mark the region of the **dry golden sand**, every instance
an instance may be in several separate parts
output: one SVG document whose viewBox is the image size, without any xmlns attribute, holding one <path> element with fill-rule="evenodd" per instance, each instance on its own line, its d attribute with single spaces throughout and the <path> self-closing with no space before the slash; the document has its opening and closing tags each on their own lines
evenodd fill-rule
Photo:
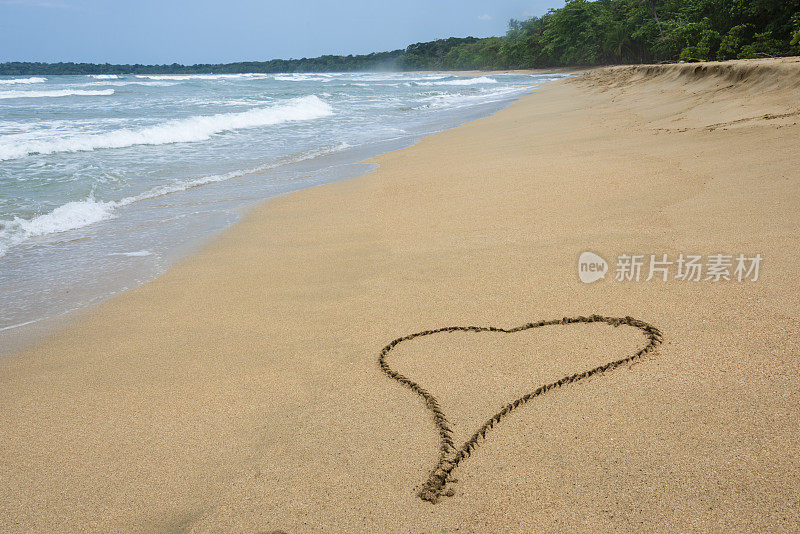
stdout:
<svg viewBox="0 0 800 534">
<path fill-rule="evenodd" d="M 71 327 L 0 363 L 0 531 L 249 532 L 365 531 L 435 532 L 626 531 L 796 531 L 800 526 L 800 266 L 797 241 L 800 229 L 800 60 L 603 69 L 579 79 L 551 83 L 494 116 L 427 138 L 413 147 L 375 158 L 380 168 L 372 174 L 270 200 L 212 243 L 155 281 L 103 303 Z M 454 495 L 432 506 L 416 495 L 438 458 L 438 431 L 420 398 L 383 374 L 377 364 L 379 350 L 395 337 L 451 324 L 513 326 L 532 321 L 592 313 L 637 317 L 662 329 L 665 343 L 635 364 L 549 392 L 509 415 L 455 472 Z M 643 343 L 637 330 L 588 324 L 541 328 L 509 335 L 454 333 L 415 339 L 397 347 L 392 364 L 438 397 L 460 443 L 504 403 L 550 380 L 635 352 Z M 765 258 L 760 281 L 745 283 L 580 283 L 576 270 L 577 255 L 588 248 L 610 259 L 619 253 L 761 253 Z"/>
</svg>

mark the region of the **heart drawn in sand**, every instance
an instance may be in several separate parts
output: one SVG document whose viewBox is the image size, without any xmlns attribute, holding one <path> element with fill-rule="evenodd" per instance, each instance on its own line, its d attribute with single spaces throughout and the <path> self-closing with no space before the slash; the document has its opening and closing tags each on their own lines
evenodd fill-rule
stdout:
<svg viewBox="0 0 800 534">
<path fill-rule="evenodd" d="M 440 435 L 440 454 L 438 463 L 424 483 L 418 494 L 421 499 L 435 504 L 445 495 L 452 495 L 453 491 L 446 488 L 451 479 L 451 475 L 461 462 L 467 459 L 490 430 L 513 411 L 535 398 L 553 389 L 613 370 L 625 364 L 633 361 L 652 351 L 661 343 L 662 335 L 659 329 L 643 321 L 629 317 L 620 318 L 592 315 L 587 317 L 582 316 L 530 323 L 511 328 L 465 326 L 447 327 L 415 333 L 394 340 L 383 348 L 379 357 L 379 365 L 384 373 L 413 391 L 424 400 L 427 408 L 432 414 Z M 482 425 L 460 448 L 456 448 L 452 440 L 453 431 L 436 398 L 424 388 L 409 378 L 393 370 L 388 363 L 388 355 L 399 343 L 419 337 L 449 332 L 489 332 L 510 334 L 544 326 L 576 324 L 577 323 L 605 323 L 616 327 L 622 325 L 638 328 L 645 336 L 647 344 L 637 352 L 588 370 L 564 377 L 557 381 L 543 385 L 508 404 Z"/>
</svg>

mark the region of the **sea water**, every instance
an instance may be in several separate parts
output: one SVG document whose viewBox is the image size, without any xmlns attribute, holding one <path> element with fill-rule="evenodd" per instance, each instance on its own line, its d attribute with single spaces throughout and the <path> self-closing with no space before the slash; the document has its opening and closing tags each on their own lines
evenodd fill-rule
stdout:
<svg viewBox="0 0 800 534">
<path fill-rule="evenodd" d="M 370 169 L 356 163 L 366 158 L 412 144 L 417 138 L 496 111 L 537 85 L 567 74 L 488 74 L 468 76 L 428 73 L 396 73 L 125 75 L 0 77 L 0 353 L 4 335 L 18 327 L 75 310 L 153 278 L 207 236 L 237 221 L 245 207 L 259 201 L 295 190 L 363 173 Z"/>
</svg>

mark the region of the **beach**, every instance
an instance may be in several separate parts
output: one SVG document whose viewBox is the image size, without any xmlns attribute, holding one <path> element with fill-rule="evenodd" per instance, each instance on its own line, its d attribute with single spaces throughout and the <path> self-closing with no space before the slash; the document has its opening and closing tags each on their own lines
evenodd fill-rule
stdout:
<svg viewBox="0 0 800 534">
<path fill-rule="evenodd" d="M 27 330 L 52 331 L 50 321 L 158 277 L 174 262 L 200 247 L 209 237 L 235 223 L 252 206 L 275 196 L 367 173 L 366 159 L 411 145 L 417 139 L 496 112 L 545 81 L 562 78 L 571 74 L 539 71 L 522 73 L 388 72 L 79 75 L 19 78 L 0 76 L 0 299 L 0 336 L 21 339 L 21 344 L 0 338 L 0 356 L 19 349 L 31 337 Z"/>
<path fill-rule="evenodd" d="M 265 532 L 796 531 L 800 526 L 800 363 L 797 238 L 800 233 L 800 58 L 723 63 L 616 67 L 546 84 L 494 115 L 424 138 L 414 145 L 367 161 L 378 166 L 369 174 L 280 196 L 251 209 L 241 221 L 154 280 L 97 305 L 31 348 L 0 360 L 0 532 Z M 510 413 L 453 472 L 452 493 L 433 504 L 417 496 L 440 457 L 437 427 L 422 398 L 382 372 L 378 359 L 383 347 L 401 336 L 451 326 L 513 327 L 533 322 L 594 314 L 645 321 L 664 335 L 657 349 L 610 371 L 550 390 Z M 635 328 L 587 323 L 549 326 L 511 333 L 449 332 L 416 338 L 393 348 L 391 365 L 438 398 L 458 446 L 508 402 L 562 378 L 637 353 L 647 341 Z M 701 280 L 614 280 L 619 256 L 683 255 L 764 257 L 757 279 Z M 589 250 L 610 263 L 606 278 L 587 285 L 579 279 L 578 257 Z"/>
</svg>

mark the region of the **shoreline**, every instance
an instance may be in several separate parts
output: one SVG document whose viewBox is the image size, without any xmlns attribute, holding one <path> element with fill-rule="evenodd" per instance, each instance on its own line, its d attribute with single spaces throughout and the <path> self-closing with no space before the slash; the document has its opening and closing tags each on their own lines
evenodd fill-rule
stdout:
<svg viewBox="0 0 800 534">
<path fill-rule="evenodd" d="M 33 347 L 37 343 L 60 332 L 83 319 L 87 314 L 91 314 L 95 308 L 120 295 L 156 280 L 174 266 L 189 257 L 200 252 L 210 243 L 217 239 L 219 235 L 235 225 L 251 210 L 275 198 L 322 185 L 348 179 L 372 172 L 369 168 L 362 171 L 338 173 L 332 171 L 321 174 L 331 179 L 324 178 L 321 183 L 312 183 L 301 188 L 258 200 L 254 203 L 243 205 L 235 210 L 236 218 L 231 222 L 196 236 L 172 250 L 163 259 L 165 265 L 156 270 L 143 280 L 138 280 L 132 274 L 127 280 L 130 286 L 110 290 L 105 294 L 88 303 L 80 303 L 65 311 L 35 319 L 0 329 L 0 362 L 3 358 L 12 357 Z M 367 164 L 360 162 L 340 164 L 349 167 L 359 167 Z"/>
<path fill-rule="evenodd" d="M 366 160 L 379 166 L 371 173 L 273 198 L 252 208 L 239 222 L 155 280 L 95 306 L 84 318 L 20 354 L 0 360 L 0 450 L 5 487 L 0 491 L 0 531 L 305 531 L 322 530 L 495 531 L 637 529 L 654 524 L 665 530 L 791 530 L 800 523 L 796 488 L 800 486 L 798 363 L 795 238 L 800 229 L 796 76 L 771 79 L 747 68 L 736 85 L 707 72 L 635 72 L 624 78 L 612 68 L 545 85 L 494 114 L 427 137 L 412 146 Z M 453 493 L 434 506 L 416 496 L 437 460 L 439 435 L 423 401 L 382 374 L 377 360 L 382 347 L 400 336 L 458 324 L 508 328 L 534 321 L 592 314 L 640 319 L 663 331 L 664 343 L 654 354 L 612 373 L 563 388 L 510 415 L 457 470 Z M 642 343 L 634 333 L 605 325 L 586 324 L 496 337 L 452 334 L 411 341 L 393 351 L 393 368 L 415 379 L 440 400 L 459 445 L 504 403 L 561 377 L 633 353 Z M 760 253 L 768 259 L 757 283 L 579 282 L 575 261 L 587 249 L 609 260 L 619 254 Z M 800 61 L 779 61 L 786 72 L 800 73 Z"/>
<path fill-rule="evenodd" d="M 156 279 L 177 262 L 199 251 L 219 234 L 238 222 L 247 213 L 256 206 L 273 198 L 323 184 L 349 179 L 371 172 L 370 166 L 369 160 L 384 153 L 412 146 L 423 138 L 477 119 L 491 115 L 511 105 L 514 101 L 547 82 L 533 84 L 524 94 L 492 102 L 476 105 L 460 116 L 448 116 L 442 124 L 430 125 L 431 130 L 411 132 L 395 140 L 378 140 L 349 148 L 341 154 L 336 153 L 316 158 L 319 168 L 304 169 L 311 177 L 304 180 L 309 182 L 298 189 L 294 188 L 246 203 L 236 208 L 231 216 L 233 220 L 212 225 L 209 230 L 195 236 L 188 242 L 181 244 L 174 250 L 169 251 L 158 261 L 159 265 L 146 272 L 143 279 L 134 266 L 130 266 L 131 275 L 125 278 L 125 287 L 118 287 L 119 281 L 110 281 L 101 295 L 95 295 L 89 302 L 77 302 L 71 307 L 57 313 L 31 319 L 0 329 L 0 358 L 7 357 L 29 348 L 38 341 L 65 328 L 88 313 L 96 306 L 124 292 Z M 288 164 L 279 170 L 286 173 L 294 164 Z M 294 165 L 308 166 L 304 161 Z M 547 70 L 536 70 L 539 75 Z M 568 71 L 560 68 L 559 73 Z"/>
</svg>

